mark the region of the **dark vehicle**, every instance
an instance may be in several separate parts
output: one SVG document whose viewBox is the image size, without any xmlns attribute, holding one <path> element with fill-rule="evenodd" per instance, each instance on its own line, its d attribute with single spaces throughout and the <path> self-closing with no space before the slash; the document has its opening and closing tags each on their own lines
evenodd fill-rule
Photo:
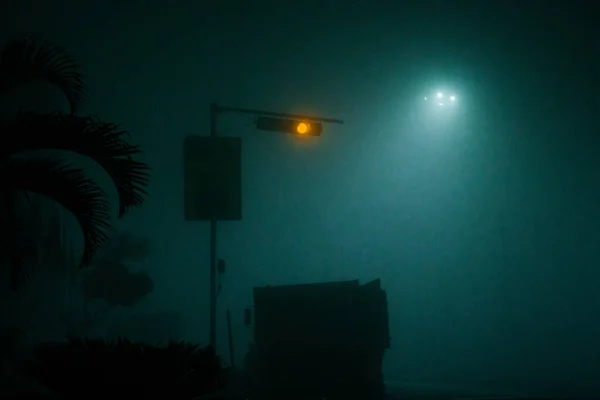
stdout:
<svg viewBox="0 0 600 400">
<path fill-rule="evenodd" d="M 357 280 L 327 283 L 258 287 L 254 289 L 254 344 L 246 357 L 245 370 L 248 398 L 253 399 L 326 399 L 382 399 L 384 395 L 384 384 L 382 370 L 382 361 L 385 350 L 390 347 L 386 293 L 380 288 L 380 280 L 378 279 L 361 286 Z"/>
</svg>

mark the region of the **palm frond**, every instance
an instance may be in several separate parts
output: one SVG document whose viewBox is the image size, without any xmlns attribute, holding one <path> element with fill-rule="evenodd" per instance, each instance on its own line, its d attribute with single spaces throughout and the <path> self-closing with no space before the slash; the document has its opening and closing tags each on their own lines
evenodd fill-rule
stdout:
<svg viewBox="0 0 600 400">
<path fill-rule="evenodd" d="M 49 114 L 40 114 L 32 112 L 27 112 L 20 115 L 15 119 L 0 125 L 0 135 L 9 138 L 4 148 L 0 149 L 0 158 L 8 157 L 21 152 L 35 150 L 62 150 L 75 152 L 90 158 L 100 165 L 109 175 L 117 188 L 119 199 L 119 218 L 133 207 L 137 207 L 142 204 L 147 193 L 145 189 L 148 185 L 150 168 L 144 163 L 134 160 L 132 156 L 141 152 L 139 146 L 130 144 L 124 137 L 128 135 L 128 131 L 120 129 L 116 124 L 103 122 L 93 117 L 83 117 L 59 113 Z"/>
<path fill-rule="evenodd" d="M 28 199 L 20 193 L 4 186 L 0 192 L 0 215 L 1 219 L 0 230 L 0 250 L 6 257 L 11 270 L 10 274 L 9 289 L 17 289 L 30 279 L 30 274 L 37 258 L 37 254 L 33 239 L 30 236 L 28 220 L 23 216 L 21 206 L 23 198 Z"/>
<path fill-rule="evenodd" d="M 132 159 L 129 157 L 125 159 L 121 158 L 115 158 L 103 164 L 103 166 L 115 183 L 119 197 L 119 219 L 132 208 L 142 206 L 148 193 L 145 188 L 148 186 L 150 168 L 144 163 Z"/>
<path fill-rule="evenodd" d="M 102 244 L 108 240 L 108 235 L 112 228 L 110 222 L 109 204 L 106 196 L 98 185 L 86 177 L 80 169 L 73 168 L 60 161 L 49 159 L 8 159 L 0 163 L 0 182 L 2 182 L 2 194 L 9 190 L 26 191 L 37 193 L 52 199 L 61 204 L 73 214 L 81 227 L 84 238 L 84 250 L 80 267 L 89 265 Z M 10 225 L 1 228 L 11 230 Z M 18 264 L 12 268 L 19 268 Z M 16 274 L 21 271 L 12 271 Z"/>
<path fill-rule="evenodd" d="M 71 113 L 76 113 L 84 101 L 86 94 L 86 88 L 80 68 L 73 58 L 65 48 L 51 43 L 43 43 L 31 37 L 24 37 L 10 41 L 0 53 L 0 92 L 6 91 L 23 84 L 37 80 L 45 80 L 60 89 L 64 94 L 69 102 Z"/>
</svg>

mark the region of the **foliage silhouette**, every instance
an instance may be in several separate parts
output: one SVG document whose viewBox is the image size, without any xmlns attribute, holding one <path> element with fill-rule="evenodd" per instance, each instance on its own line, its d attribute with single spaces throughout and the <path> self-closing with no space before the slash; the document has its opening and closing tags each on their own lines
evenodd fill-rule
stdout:
<svg viewBox="0 0 600 400">
<path fill-rule="evenodd" d="M 92 117 L 83 117 L 75 115 L 85 99 L 86 88 L 78 65 L 64 48 L 53 44 L 46 44 L 29 37 L 11 40 L 0 53 L 0 96 L 21 85 L 36 80 L 45 80 L 61 90 L 69 102 L 70 114 L 58 112 L 47 114 L 20 111 L 14 119 L 0 122 L 0 136 L 7 138 L 0 150 L 0 251 L 7 256 L 11 270 L 9 288 L 18 290 L 29 278 L 30 272 L 26 262 L 27 251 L 23 246 L 26 230 L 17 210 L 21 198 L 19 193 L 34 192 L 56 201 L 61 204 L 75 216 L 82 230 L 84 238 L 84 250 L 80 267 L 89 265 L 102 244 L 107 241 L 111 230 L 109 205 L 105 194 L 98 184 L 86 177 L 82 170 L 71 166 L 62 159 L 50 158 L 39 159 L 21 157 L 27 152 L 43 150 L 58 150 L 77 153 L 93 160 L 107 172 L 116 187 L 119 199 L 119 217 L 143 203 L 149 178 L 149 168 L 145 163 L 134 160 L 132 156 L 140 153 L 140 147 L 129 143 L 126 139 L 128 132 L 111 123 L 101 121 Z"/>
<path fill-rule="evenodd" d="M 115 307 L 132 307 L 154 291 L 154 282 L 152 277 L 145 272 L 132 272 L 130 268 L 131 264 L 143 262 L 151 252 L 150 242 L 145 238 L 126 232 L 121 232 L 113 237 L 99 252 L 90 268 L 79 271 L 76 278 L 77 285 L 82 292 L 84 301 L 82 313 L 71 311 L 62 315 L 61 322 L 66 327 L 66 338 L 75 338 L 87 336 L 100 323 L 106 318 Z M 100 300 L 105 306 L 98 309 L 97 305 L 88 307 L 93 300 Z"/>
<path fill-rule="evenodd" d="M 174 400 L 186 400 L 205 395 L 223 388 L 226 382 L 226 375 L 212 347 L 201 348 L 187 342 L 170 342 L 167 346 L 151 345 L 123 340 L 111 341 L 80 339 L 61 344 L 48 344 L 38 346 L 34 352 L 34 358 L 22 364 L 20 370 L 26 376 L 40 383 L 65 400 L 85 399 L 96 400 L 126 396 L 138 399 L 151 398 L 166 398 Z"/>
<path fill-rule="evenodd" d="M 24 84 L 37 80 L 44 80 L 60 89 L 68 100 L 72 115 L 78 111 L 85 99 L 87 89 L 85 85 L 83 76 L 78 65 L 64 47 L 51 44 L 44 44 L 34 38 L 26 36 L 10 41 L 4 48 L 0 56 L 0 93 L 7 92 Z"/>
<path fill-rule="evenodd" d="M 131 307 L 153 291 L 154 286 L 152 278 L 146 272 L 130 272 L 128 262 L 134 262 L 143 261 L 150 252 L 149 242 L 128 233 L 120 233 L 108 245 L 106 251 L 102 252 L 94 263 L 93 267 L 82 276 L 82 285 L 85 302 L 95 299 L 102 299 L 110 306 L 118 306 Z"/>
</svg>

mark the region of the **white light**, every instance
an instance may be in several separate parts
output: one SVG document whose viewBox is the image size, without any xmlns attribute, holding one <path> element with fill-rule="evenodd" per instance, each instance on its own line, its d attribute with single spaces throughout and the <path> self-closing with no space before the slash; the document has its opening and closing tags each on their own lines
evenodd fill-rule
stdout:
<svg viewBox="0 0 600 400">
<path fill-rule="evenodd" d="M 427 97 L 423 97 L 425 98 L 423 99 L 427 101 L 429 99 Z"/>
<path fill-rule="evenodd" d="M 450 99 L 451 101 L 455 101 L 456 97 L 455 96 L 451 96 Z"/>
<path fill-rule="evenodd" d="M 437 97 L 440 98 L 444 97 L 443 96 L 443 94 L 441 93 L 437 93 Z"/>
<path fill-rule="evenodd" d="M 442 106 L 445 104 L 440 102 L 439 105 Z"/>
</svg>

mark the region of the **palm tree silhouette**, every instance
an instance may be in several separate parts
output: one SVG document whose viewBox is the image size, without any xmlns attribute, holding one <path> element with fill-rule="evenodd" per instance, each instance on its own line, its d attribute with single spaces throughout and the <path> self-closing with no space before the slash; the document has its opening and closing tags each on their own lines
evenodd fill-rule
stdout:
<svg viewBox="0 0 600 400">
<path fill-rule="evenodd" d="M 86 96 L 86 87 L 78 65 L 64 47 L 27 37 L 11 40 L 0 53 L 0 95 L 32 81 L 44 80 L 59 89 L 68 100 L 70 112 L 39 113 L 30 111 L 20 111 L 16 117 L 6 121 L 0 121 L 0 136 L 3 140 L 0 149 L 0 255 L 4 255 L 10 267 L 10 289 L 18 289 L 29 279 L 30 271 L 25 265 L 26 253 L 22 242 L 26 228 L 18 216 L 17 207 L 23 193 L 36 193 L 58 202 L 73 214 L 81 227 L 84 239 L 84 249 L 80 267 L 89 265 L 98 249 L 108 238 L 112 229 L 108 198 L 97 183 L 85 176 L 82 169 L 74 167 L 59 157 L 22 157 L 23 153 L 41 150 L 58 150 L 78 153 L 93 160 L 107 172 L 116 187 L 119 201 L 119 219 L 132 208 L 140 206 L 144 201 L 149 178 L 149 168 L 145 163 L 134 160 L 133 156 L 140 153 L 140 147 L 127 142 L 128 132 L 111 123 L 87 116 L 78 116 L 77 113 Z"/>
</svg>

